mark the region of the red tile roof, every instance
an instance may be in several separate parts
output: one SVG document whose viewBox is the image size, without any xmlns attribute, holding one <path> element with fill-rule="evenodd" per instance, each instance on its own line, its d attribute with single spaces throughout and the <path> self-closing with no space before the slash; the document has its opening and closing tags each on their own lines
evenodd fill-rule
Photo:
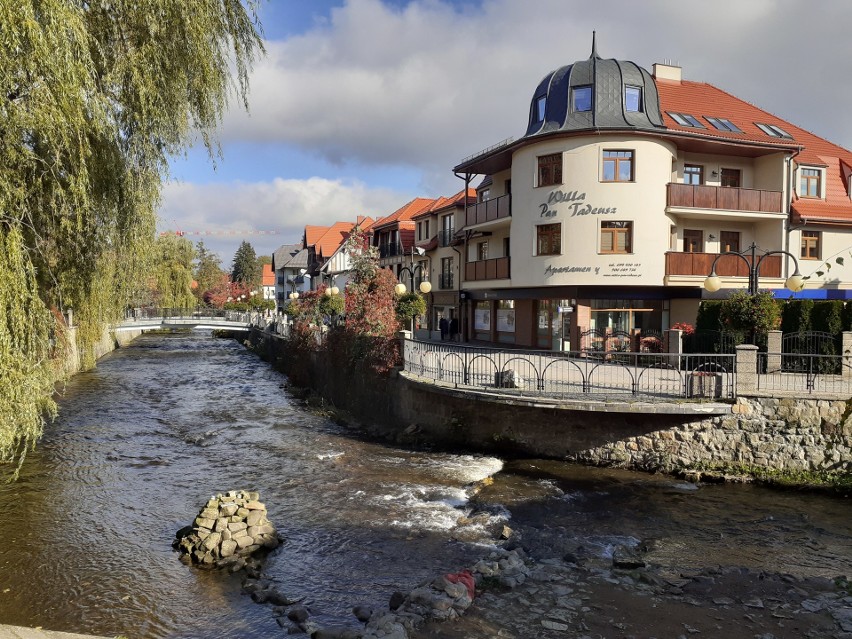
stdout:
<svg viewBox="0 0 852 639">
<path fill-rule="evenodd" d="M 457 206 L 463 207 L 465 204 L 464 189 L 449 197 L 441 197 L 434 201 L 433 205 L 416 214 L 412 219 L 420 219 L 440 211 Z M 471 187 L 468 190 L 467 203 L 474 203 L 476 200 L 476 189 Z"/>
<path fill-rule="evenodd" d="M 376 221 L 372 228 L 375 230 L 396 223 L 410 221 L 414 216 L 430 207 L 434 204 L 435 200 L 430 198 L 415 198 L 393 213 Z M 408 226 L 403 224 L 403 227 Z"/>
<path fill-rule="evenodd" d="M 665 126 L 670 130 L 693 136 L 725 141 L 765 145 L 798 152 L 794 161 L 800 165 L 826 167 L 826 200 L 798 197 L 799 184 L 794 185 L 794 195 L 791 207 L 794 221 L 852 222 L 852 203 L 848 189 L 848 175 L 852 170 L 852 152 L 843 148 L 709 84 L 687 81 L 680 82 L 656 79 Z M 706 127 L 702 129 L 682 126 L 672 119 L 670 112 L 690 114 Z M 706 120 L 707 116 L 727 119 L 741 129 L 742 133 L 718 130 Z M 777 126 L 790 135 L 793 139 L 772 137 L 757 127 L 757 123 Z"/>
</svg>

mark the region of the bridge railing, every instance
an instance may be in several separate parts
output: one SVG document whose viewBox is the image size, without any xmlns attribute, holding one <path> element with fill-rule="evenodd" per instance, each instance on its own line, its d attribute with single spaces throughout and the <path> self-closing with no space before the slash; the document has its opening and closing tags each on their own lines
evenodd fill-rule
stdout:
<svg viewBox="0 0 852 639">
<path fill-rule="evenodd" d="M 261 314 L 257 313 L 212 308 L 199 306 L 192 308 L 150 307 L 144 307 L 127 309 L 125 313 L 125 321 L 129 322 L 149 320 L 165 320 L 169 319 L 210 321 L 214 320 L 253 324 Z"/>
</svg>

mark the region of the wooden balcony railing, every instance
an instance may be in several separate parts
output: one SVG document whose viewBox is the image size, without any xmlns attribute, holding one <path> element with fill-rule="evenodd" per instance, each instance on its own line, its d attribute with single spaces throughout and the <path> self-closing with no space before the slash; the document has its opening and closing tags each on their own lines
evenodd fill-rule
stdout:
<svg viewBox="0 0 852 639">
<path fill-rule="evenodd" d="M 667 206 L 675 207 L 779 213 L 783 212 L 781 192 L 739 188 L 669 183 L 667 190 Z"/>
<path fill-rule="evenodd" d="M 714 253 L 666 252 L 665 275 L 684 275 L 705 277 L 709 275 L 714 261 L 718 254 Z M 722 255 L 716 265 L 716 274 L 721 277 L 749 277 L 750 261 L 749 255 L 743 259 L 734 255 Z M 765 257 L 760 264 L 760 277 L 781 278 L 781 255 L 771 255 Z"/>
<path fill-rule="evenodd" d="M 498 279 L 506 279 L 510 278 L 510 257 L 497 258 L 465 263 L 465 281 L 472 281 Z"/>
<path fill-rule="evenodd" d="M 470 226 L 511 216 L 511 194 L 501 196 L 478 203 L 467 208 L 466 215 L 466 226 Z"/>
</svg>

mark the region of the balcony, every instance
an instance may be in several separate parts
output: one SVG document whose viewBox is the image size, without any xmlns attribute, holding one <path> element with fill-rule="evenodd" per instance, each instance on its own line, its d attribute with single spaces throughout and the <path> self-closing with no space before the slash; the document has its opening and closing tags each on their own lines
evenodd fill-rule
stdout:
<svg viewBox="0 0 852 639">
<path fill-rule="evenodd" d="M 714 261 L 719 254 L 714 253 L 684 252 L 666 252 L 665 275 L 696 276 L 705 277 L 709 275 Z M 746 256 L 742 259 L 734 255 L 722 255 L 716 264 L 716 274 L 721 277 L 749 277 L 750 256 Z M 760 277 L 781 278 L 781 255 L 771 255 L 765 257 L 760 263 Z"/>
<path fill-rule="evenodd" d="M 438 238 L 438 246 L 443 247 L 451 246 L 455 232 L 455 228 L 447 228 L 439 231 Z"/>
<path fill-rule="evenodd" d="M 510 278 L 510 257 L 497 258 L 465 263 L 465 281 L 493 280 L 494 279 L 506 279 Z"/>
<path fill-rule="evenodd" d="M 471 226 L 506 218 L 511 217 L 511 195 L 509 194 L 481 202 L 467 208 L 466 213 L 466 226 Z"/>
<path fill-rule="evenodd" d="M 397 242 L 398 243 L 381 244 L 379 247 L 379 254 L 380 258 L 384 258 L 397 256 L 404 255 L 404 249 L 401 243 Z"/>
<path fill-rule="evenodd" d="M 439 288 L 444 290 L 448 289 L 452 289 L 454 285 L 454 280 L 453 273 L 441 273 L 439 277 Z"/>
<path fill-rule="evenodd" d="M 782 193 L 778 191 L 770 191 L 740 188 L 671 183 L 667 184 L 667 207 L 678 208 L 688 208 L 766 213 L 783 213 Z"/>
</svg>

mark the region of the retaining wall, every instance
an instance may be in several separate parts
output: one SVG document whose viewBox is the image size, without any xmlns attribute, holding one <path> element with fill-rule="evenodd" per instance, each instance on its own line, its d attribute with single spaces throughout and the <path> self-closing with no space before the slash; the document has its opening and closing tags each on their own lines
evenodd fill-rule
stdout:
<svg viewBox="0 0 852 639">
<path fill-rule="evenodd" d="M 354 374 L 344 365 L 318 353 L 311 353 L 309 362 L 298 362 L 311 387 L 329 401 L 364 421 L 366 429 L 398 441 L 427 443 L 515 455 L 530 455 L 652 471 L 679 472 L 709 466 L 731 465 L 776 471 L 852 471 L 852 401 L 796 399 L 740 398 L 732 405 L 717 405 L 713 415 L 684 414 L 696 405 L 627 403 L 553 402 L 497 396 L 425 384 L 398 372 L 387 379 Z M 285 373 L 296 364 L 288 357 L 286 341 L 268 333 L 253 330 L 249 341 L 265 357 L 275 361 Z"/>
</svg>

